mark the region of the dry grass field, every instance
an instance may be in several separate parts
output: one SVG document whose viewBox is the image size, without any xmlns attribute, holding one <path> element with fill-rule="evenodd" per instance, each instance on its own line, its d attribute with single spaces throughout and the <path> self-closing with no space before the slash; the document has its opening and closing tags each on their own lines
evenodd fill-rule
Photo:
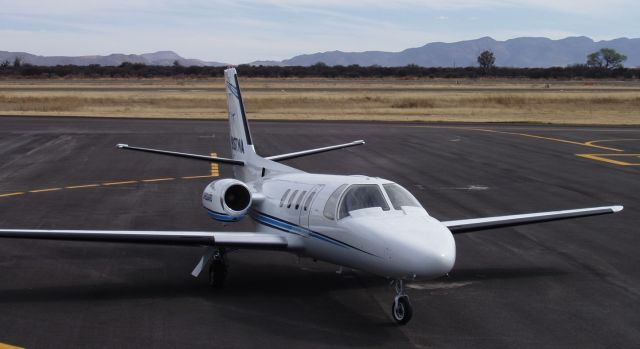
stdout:
<svg viewBox="0 0 640 349">
<path fill-rule="evenodd" d="M 530 122 L 576 124 L 640 124 L 640 82 L 591 81 L 553 82 L 549 84 L 530 80 L 483 80 L 386 79 L 372 80 L 346 79 L 248 79 L 241 79 L 246 108 L 252 119 L 439 121 L 485 122 Z M 68 115 L 104 117 L 226 118 L 226 99 L 221 79 L 199 80 L 168 80 L 84 80 L 0 81 L 0 115 Z"/>
</svg>

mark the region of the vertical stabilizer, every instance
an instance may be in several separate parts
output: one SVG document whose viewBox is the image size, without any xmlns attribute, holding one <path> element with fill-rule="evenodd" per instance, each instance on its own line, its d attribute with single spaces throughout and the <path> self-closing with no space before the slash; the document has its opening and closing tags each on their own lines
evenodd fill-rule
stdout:
<svg viewBox="0 0 640 349">
<path fill-rule="evenodd" d="M 232 159 L 242 161 L 245 166 L 234 166 L 234 174 L 236 179 L 247 182 L 256 180 L 267 175 L 278 173 L 283 173 L 298 172 L 299 170 L 265 159 L 256 154 L 254 144 L 252 139 L 239 85 L 235 67 L 224 70 L 226 86 L 230 129 L 230 140 Z"/>
<path fill-rule="evenodd" d="M 230 138 L 232 154 L 232 158 L 238 160 L 247 161 L 249 157 L 249 153 L 255 154 L 255 152 L 243 103 L 240 88 L 238 82 L 237 73 L 235 68 L 230 68 L 225 70 L 225 76 L 227 95 L 228 108 L 230 127 Z"/>
<path fill-rule="evenodd" d="M 245 111 L 235 67 L 224 70 L 226 85 L 230 131 L 230 141 L 232 158 L 236 160 L 245 161 L 245 167 L 234 166 L 234 174 L 236 178 L 245 181 L 253 180 L 250 169 L 253 160 L 257 157 L 253 144 Z"/>
</svg>

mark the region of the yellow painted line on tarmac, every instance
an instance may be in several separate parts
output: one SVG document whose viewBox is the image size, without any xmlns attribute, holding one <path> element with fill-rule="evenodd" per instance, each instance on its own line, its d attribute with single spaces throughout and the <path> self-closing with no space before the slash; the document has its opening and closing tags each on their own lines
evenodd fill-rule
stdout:
<svg viewBox="0 0 640 349">
<path fill-rule="evenodd" d="M 67 189 L 71 189 L 94 188 L 104 186 L 112 186 L 142 183 L 149 183 L 171 181 L 181 179 L 199 179 L 217 177 L 220 175 L 219 171 L 219 167 L 217 163 L 212 163 L 210 167 L 210 174 L 190 176 L 174 177 L 153 178 L 137 180 L 115 181 L 99 183 L 94 183 L 78 185 L 74 185 L 59 187 L 36 189 L 26 191 L 14 192 L 0 194 L 0 198 L 18 196 L 30 193 L 35 193 L 52 192 Z M 211 153 L 212 156 L 217 156 L 217 153 Z M 1 346 L 0 342 L 0 349 L 4 349 Z"/>
<path fill-rule="evenodd" d="M 24 348 L 20 347 L 0 342 L 0 349 L 22 349 Z"/>
<path fill-rule="evenodd" d="M 47 192 L 58 191 L 63 189 L 64 188 L 57 187 L 55 188 L 46 188 L 42 189 L 30 190 L 29 193 L 34 193 Z"/>
<path fill-rule="evenodd" d="M 220 176 L 219 175 L 219 165 L 216 163 L 212 162 L 210 172 L 212 177 Z M 217 157 L 217 153 L 211 153 L 212 158 L 213 157 Z"/>
<path fill-rule="evenodd" d="M 640 166 L 640 162 L 630 162 L 618 160 L 612 158 L 619 157 L 625 157 L 640 158 L 640 154 L 574 154 L 577 156 L 585 158 L 592 160 L 604 162 L 613 164 L 621 166 Z"/>
<path fill-rule="evenodd" d="M 207 178 L 216 177 L 213 175 L 207 174 L 209 175 L 192 176 L 186 176 L 180 178 L 182 179 L 196 179 Z"/>
<path fill-rule="evenodd" d="M 618 152 L 617 154 L 574 154 L 577 156 L 597 161 L 623 166 L 640 166 L 640 163 L 624 161 L 619 159 L 615 159 L 615 157 L 631 156 L 635 158 L 640 156 L 640 154 L 626 154 L 624 149 L 603 146 L 595 143 L 631 141 L 640 141 L 640 139 L 611 139 L 595 140 L 584 142 L 574 141 L 563 139 L 536 135 L 525 133 L 503 131 L 488 129 L 468 127 L 444 126 L 439 126 L 415 125 L 413 126 L 403 126 L 403 127 L 426 128 L 439 128 L 454 129 L 485 132 L 502 134 L 515 135 L 525 137 L 540 139 L 557 142 L 582 146 L 604 150 Z"/>
<path fill-rule="evenodd" d="M 415 126 L 404 126 L 402 127 L 425 128 L 433 128 L 452 129 L 465 130 L 486 132 L 493 133 L 506 134 L 546 140 L 588 147 L 601 149 L 606 150 L 619 152 L 623 152 L 624 150 L 616 148 L 609 147 L 597 145 L 592 143 L 603 142 L 601 141 L 596 141 L 584 142 L 574 141 L 563 139 L 551 137 L 541 136 L 525 133 L 503 131 L 488 129 L 469 127 L 441 126 L 413 125 Z"/>
<path fill-rule="evenodd" d="M 165 178 L 161 178 L 149 179 L 145 179 L 141 181 L 143 182 L 153 182 L 170 181 L 177 179 L 172 177 L 167 177 Z"/>
<path fill-rule="evenodd" d="M 135 180 L 131 180 L 129 181 L 109 182 L 102 183 L 102 185 L 107 186 L 121 185 L 138 183 L 140 181 Z"/>
<path fill-rule="evenodd" d="M 24 192 L 14 192 L 12 193 L 0 194 L 0 197 L 8 197 L 22 195 L 26 193 Z"/>
<path fill-rule="evenodd" d="M 594 144 L 595 143 L 610 142 L 614 142 L 633 141 L 640 141 L 640 139 L 607 139 L 603 140 L 595 140 L 587 142 L 584 143 L 593 146 Z"/>
<path fill-rule="evenodd" d="M 59 191 L 61 190 L 70 189 L 95 188 L 103 186 L 113 186 L 130 184 L 141 183 L 148 183 L 169 181 L 181 179 L 189 180 L 192 179 L 199 179 L 216 177 L 220 174 L 216 171 L 215 173 L 204 175 L 176 177 L 154 178 L 139 180 L 118 181 L 110 182 L 105 182 L 100 184 L 96 183 L 91 184 L 75 185 L 51 188 L 35 189 L 26 191 L 5 193 L 0 194 L 0 198 L 20 196 L 29 193 L 39 193 Z"/>
<path fill-rule="evenodd" d="M 486 129 L 478 129 L 474 128 L 470 130 L 476 130 L 486 132 L 505 134 L 516 135 L 520 136 L 533 138 L 547 140 L 564 143 L 577 145 L 595 148 L 619 152 L 623 152 L 624 150 L 616 148 L 602 146 L 591 144 L 588 142 L 583 142 L 573 141 L 551 137 L 541 136 L 523 133 L 519 133 L 502 131 Z"/>
<path fill-rule="evenodd" d="M 94 188 L 100 186 L 99 184 L 84 184 L 86 185 L 81 185 L 69 186 L 63 187 L 66 189 L 72 189 L 89 188 Z"/>
</svg>

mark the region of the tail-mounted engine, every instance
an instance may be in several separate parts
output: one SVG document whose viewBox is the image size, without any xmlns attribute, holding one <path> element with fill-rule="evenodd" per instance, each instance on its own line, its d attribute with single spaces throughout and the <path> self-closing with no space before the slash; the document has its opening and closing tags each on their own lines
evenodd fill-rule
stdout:
<svg viewBox="0 0 640 349">
<path fill-rule="evenodd" d="M 220 221 L 227 222 L 237 221 L 241 219 L 247 214 L 252 202 L 252 197 L 249 188 L 242 182 L 238 180 L 228 178 L 214 181 L 209 184 L 205 189 L 203 193 L 202 200 L 203 205 L 207 210 L 209 215 L 213 218 Z"/>
</svg>

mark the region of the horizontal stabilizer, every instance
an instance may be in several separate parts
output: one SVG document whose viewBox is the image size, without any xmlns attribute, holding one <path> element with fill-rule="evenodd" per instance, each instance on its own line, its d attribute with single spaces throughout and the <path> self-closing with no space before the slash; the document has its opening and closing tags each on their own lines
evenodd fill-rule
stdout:
<svg viewBox="0 0 640 349">
<path fill-rule="evenodd" d="M 186 231 L 137 231 L 115 230 L 38 230 L 16 229 L 0 229 L 0 237 L 29 239 L 52 240 L 89 241 L 127 243 L 152 244 L 179 245 L 204 245 L 240 248 L 265 249 L 274 250 L 287 248 L 288 244 L 286 239 L 280 235 L 265 233 L 243 232 L 208 232 Z"/>
<path fill-rule="evenodd" d="M 188 158 L 200 160 L 217 163 L 227 164 L 240 166 L 244 166 L 244 162 L 239 160 L 202 155 L 186 153 L 172 151 L 162 150 L 147 148 L 140 147 L 130 146 L 126 144 L 117 144 L 116 147 L 120 149 L 124 149 L 167 155 Z"/>
<path fill-rule="evenodd" d="M 543 212 L 524 214 L 492 217 L 447 221 L 442 222 L 453 234 L 464 233 L 497 228 L 515 226 L 536 223 L 559 220 L 583 217 L 615 213 L 622 210 L 624 206 L 607 206 L 600 207 L 576 209 L 568 210 Z"/>
<path fill-rule="evenodd" d="M 307 150 L 291 153 L 266 157 L 266 159 L 274 161 L 282 161 L 314 154 L 350 147 L 365 144 L 365 140 L 360 140 L 352 142 L 338 145 L 337 145 Z"/>
</svg>

